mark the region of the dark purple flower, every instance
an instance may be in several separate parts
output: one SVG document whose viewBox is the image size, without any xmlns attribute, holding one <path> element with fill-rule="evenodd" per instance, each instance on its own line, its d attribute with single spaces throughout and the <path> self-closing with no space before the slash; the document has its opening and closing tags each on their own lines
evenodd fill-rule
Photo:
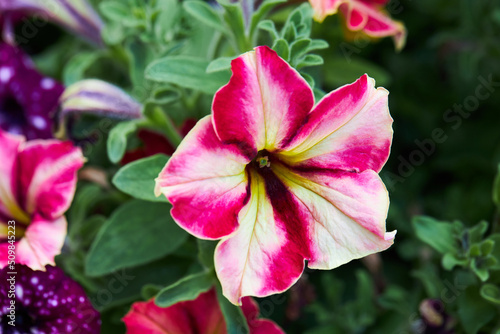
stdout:
<svg viewBox="0 0 500 334">
<path fill-rule="evenodd" d="M 92 306 L 81 286 L 66 276 L 60 268 L 47 266 L 45 271 L 32 271 L 29 267 L 22 265 L 16 265 L 15 275 L 8 274 L 12 271 L 7 266 L 0 271 L 0 334 L 32 333 L 47 334 L 60 334 L 64 333 L 81 334 L 96 334 L 100 332 L 100 315 Z M 12 300 L 15 301 L 15 313 L 10 311 Z M 15 314 L 15 317 L 11 316 L 11 312 Z M 15 327 L 11 325 L 14 320 Z M 16 280 L 10 280 L 13 276 Z"/>
<path fill-rule="evenodd" d="M 423 324 L 421 333 L 430 334 L 454 334 L 455 332 L 453 328 L 455 324 L 453 318 L 446 313 L 445 308 L 443 304 L 440 300 L 434 299 L 426 299 L 421 302 L 419 308 L 420 314 L 422 318 Z"/>
<path fill-rule="evenodd" d="M 41 75 L 34 67 L 30 59 L 19 49 L 4 43 L 0 43 L 0 128 L 6 131 L 17 134 L 22 134 L 29 139 L 41 138 L 43 139 L 52 137 L 52 119 L 58 103 L 58 100 L 64 89 L 64 87 L 53 79 Z"/>
</svg>

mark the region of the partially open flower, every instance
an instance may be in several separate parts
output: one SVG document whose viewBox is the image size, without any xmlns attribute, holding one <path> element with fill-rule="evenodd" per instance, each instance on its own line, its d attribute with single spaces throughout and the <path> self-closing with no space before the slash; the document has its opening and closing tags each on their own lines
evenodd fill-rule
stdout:
<svg viewBox="0 0 500 334">
<path fill-rule="evenodd" d="M 351 31 L 360 31 L 369 36 L 375 38 L 392 36 L 397 50 L 402 49 L 406 40 L 406 30 L 404 26 L 401 22 L 393 20 L 385 10 L 384 8 L 390 0 L 309 0 L 314 10 L 314 17 L 316 21 L 322 22 L 326 16 L 336 14 L 340 10 L 345 19 L 347 28 Z"/>
<path fill-rule="evenodd" d="M 87 79 L 77 82 L 66 88 L 60 99 L 60 111 L 58 115 L 58 126 L 57 137 L 62 138 L 66 136 L 66 121 L 71 115 L 86 114 L 90 114 L 119 119 L 135 119 L 143 117 L 141 112 L 142 106 L 128 94 L 118 87 L 104 81 L 96 79 Z"/>
<path fill-rule="evenodd" d="M 17 134 L 22 134 L 28 139 L 32 139 L 39 138 L 43 139 L 52 137 L 53 117 L 57 107 L 58 100 L 64 89 L 64 87 L 51 78 L 45 77 L 38 72 L 34 67 L 31 61 L 21 50 L 7 44 L 0 42 L 0 129 Z"/>
<path fill-rule="evenodd" d="M 89 3 L 85 0 L 72 1 L 62 0 L 0 0 L 0 21 L 3 25 L 0 30 L 3 28 L 4 37 L 7 41 L 14 42 L 15 38 L 14 34 L 13 24 L 21 18 L 25 16 L 34 16 L 40 25 L 49 21 L 59 24 L 88 40 L 98 45 L 102 45 L 101 32 L 103 26 L 103 22 Z M 26 38 L 24 35 L 19 38 Z"/>
<path fill-rule="evenodd" d="M 72 142 L 64 142 L 57 140 L 34 140 L 26 142 L 23 137 L 0 131 L 0 268 L 5 267 L 9 262 L 9 247 L 15 246 L 15 262 L 24 264 L 35 270 L 43 270 L 46 264 L 54 264 L 54 257 L 60 253 L 66 235 L 67 225 L 64 213 L 69 207 L 74 195 L 77 180 L 76 172 L 83 165 L 84 159 L 80 149 L 73 146 Z M 12 242 L 12 232 L 15 232 L 15 242 Z"/>
<path fill-rule="evenodd" d="M 328 94 L 315 105 L 312 90 L 300 74 L 268 47 L 257 47 L 254 51 L 246 53 L 232 61 L 232 76 L 228 84 L 216 93 L 212 106 L 213 114 L 202 119 L 185 138 L 156 180 L 156 195 L 164 194 L 173 206 L 171 213 L 175 221 L 190 233 L 202 239 L 222 239 L 215 250 L 215 267 L 225 295 L 234 304 L 240 303 L 242 296 L 266 296 L 286 290 L 301 277 L 307 259 L 310 269 L 332 269 L 357 258 L 386 249 L 392 245 L 395 232 L 386 233 L 385 223 L 389 204 L 386 188 L 378 175 L 389 155 L 392 138 L 392 120 L 388 108 L 388 92 L 382 88 L 376 89 L 374 80 L 365 75 L 352 84 L 344 86 Z"/>
<path fill-rule="evenodd" d="M 0 322 L 0 333 L 32 333 L 55 334 L 69 333 L 92 334 L 100 334 L 100 315 L 92 306 L 81 286 L 66 276 L 60 268 L 47 266 L 46 271 L 34 271 L 23 265 L 16 265 L 14 269 L 6 268 L 0 270 Z"/>
<path fill-rule="evenodd" d="M 226 324 L 219 305 L 218 304 L 215 290 L 211 288 L 208 292 L 202 293 L 194 300 L 190 301 L 180 302 L 169 307 L 163 308 L 156 306 L 153 299 L 146 302 L 137 302 L 133 304 L 131 310 L 123 319 L 127 327 L 127 334 L 227 334 Z M 285 334 L 273 321 L 258 318 L 259 312 L 258 304 L 251 297 L 243 298 L 242 310 L 247 320 L 247 323 L 251 334 Z"/>
</svg>

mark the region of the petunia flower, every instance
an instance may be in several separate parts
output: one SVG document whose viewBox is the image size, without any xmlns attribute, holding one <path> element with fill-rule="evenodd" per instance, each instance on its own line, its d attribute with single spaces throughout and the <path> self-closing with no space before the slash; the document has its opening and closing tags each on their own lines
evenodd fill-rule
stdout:
<svg viewBox="0 0 500 334">
<path fill-rule="evenodd" d="M 77 170 L 83 165 L 84 159 L 80 149 L 73 146 L 72 142 L 64 142 L 57 140 L 34 140 L 25 142 L 24 137 L 0 131 L 0 268 L 5 267 L 9 262 L 9 247 L 15 246 L 15 262 L 27 265 L 34 270 L 44 270 L 45 265 L 50 264 L 54 265 L 54 257 L 60 253 L 66 235 L 67 223 L 63 214 L 68 209 L 74 195 L 77 180 L 76 175 Z M 12 237 L 12 232 L 15 232 L 15 243 Z"/>
<path fill-rule="evenodd" d="M 421 319 L 424 330 L 420 332 L 426 334 L 454 334 L 455 320 L 445 311 L 445 307 L 441 301 L 437 299 L 424 299 L 420 304 L 419 308 Z"/>
<path fill-rule="evenodd" d="M 309 0 L 314 11 L 314 19 L 319 22 L 322 22 L 326 16 L 332 15 L 341 12 L 345 18 L 347 28 L 352 31 L 361 31 L 367 35 L 375 38 L 392 36 L 397 50 L 403 49 L 406 39 L 406 30 L 404 26 L 401 22 L 393 20 L 383 8 L 390 0 Z"/>
<path fill-rule="evenodd" d="M 51 78 L 45 77 L 38 72 L 34 67 L 31 61 L 21 50 L 7 44 L 0 42 L 0 129 L 17 134 L 21 134 L 30 139 L 41 138 L 43 139 L 52 137 L 53 114 L 55 113 L 59 98 L 63 91 L 64 87 Z"/>
<path fill-rule="evenodd" d="M 63 0 L 0 0 L 0 22 L 4 23 L 0 30 L 3 30 L 4 39 L 12 44 L 15 40 L 13 25 L 23 17 L 34 16 L 39 25 L 45 24 L 49 20 L 70 30 L 97 45 L 102 45 L 101 32 L 104 25 L 99 16 L 92 7 L 86 0 L 71 1 Z M 29 36 L 18 36 L 22 39 L 26 39 Z"/>
<path fill-rule="evenodd" d="M 154 302 L 154 298 L 146 302 L 137 302 L 133 304 L 130 311 L 123 319 L 127 328 L 127 334 L 141 334 L 145 333 L 152 334 L 226 334 L 227 332 L 225 320 L 218 304 L 215 289 L 212 289 L 208 291 L 200 294 L 195 300 L 182 302 L 177 303 L 169 307 L 165 308 L 158 307 Z M 250 297 L 243 298 L 242 309 L 247 321 L 250 332 L 250 334 L 284 334 L 283 330 L 270 320 L 258 318 L 259 312 L 258 304 Z"/>
<path fill-rule="evenodd" d="M 0 271 L 0 321 L 0 333 L 32 333 L 55 334 L 69 333 L 96 334 L 100 333 L 101 322 L 99 313 L 93 308 L 82 287 L 65 275 L 60 268 L 47 266 L 46 271 L 34 271 L 23 265 L 16 265 L 14 269 L 5 268 Z M 11 300 L 15 303 L 11 307 Z"/>
<path fill-rule="evenodd" d="M 77 115 L 86 113 L 120 119 L 137 119 L 143 117 L 142 112 L 142 105 L 121 89 L 116 86 L 101 80 L 95 79 L 86 79 L 77 82 L 66 88 L 60 99 L 60 111 L 58 115 L 59 130 L 56 135 L 59 139 L 66 136 L 66 129 L 65 124 L 70 115 Z"/>
<path fill-rule="evenodd" d="M 266 296 L 286 290 L 298 280 L 304 269 L 306 259 L 311 269 L 332 269 L 357 258 L 387 249 L 393 242 L 395 231 L 386 234 L 385 225 L 389 202 L 387 191 L 378 174 L 388 157 L 392 139 L 392 120 L 388 108 L 388 92 L 383 88 L 376 89 L 374 80 L 365 75 L 352 84 L 344 86 L 330 93 L 315 105 L 312 90 L 300 74 L 268 47 L 262 46 L 233 60 L 231 81 L 214 95 L 212 114 L 200 120 L 183 141 L 157 178 L 155 192 L 159 196 L 162 192 L 172 204 L 172 217 L 183 228 L 200 239 L 222 239 L 215 250 L 215 268 L 225 296 L 233 303 L 240 303 L 242 296 Z"/>
</svg>

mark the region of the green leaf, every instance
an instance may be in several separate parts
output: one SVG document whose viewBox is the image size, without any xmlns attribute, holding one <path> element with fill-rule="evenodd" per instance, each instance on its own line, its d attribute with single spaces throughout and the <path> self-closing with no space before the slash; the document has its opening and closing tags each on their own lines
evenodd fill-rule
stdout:
<svg viewBox="0 0 500 334">
<path fill-rule="evenodd" d="M 500 304 L 500 290 L 496 285 L 490 284 L 486 284 L 482 286 L 480 290 L 480 294 L 484 299 L 489 301 L 495 304 Z"/>
<path fill-rule="evenodd" d="M 470 228 L 466 231 L 469 244 L 471 244 L 479 242 L 483 239 L 483 235 L 484 235 L 488 228 L 488 223 L 485 221 L 481 221 L 481 222 Z"/>
<path fill-rule="evenodd" d="M 218 243 L 218 241 L 208 240 L 197 239 L 198 251 L 198 260 L 199 258 L 201 264 L 208 268 L 214 268 L 214 255 L 215 249 Z"/>
<path fill-rule="evenodd" d="M 444 255 L 442 259 L 442 264 L 443 268 L 447 270 L 451 270 L 456 266 L 466 266 L 468 262 L 468 260 L 466 259 L 460 258 L 456 253 L 450 252 Z"/>
<path fill-rule="evenodd" d="M 66 86 L 68 86 L 85 78 L 85 73 L 101 56 L 101 52 L 81 52 L 72 57 L 71 59 L 64 68 L 63 75 L 63 81 Z"/>
<path fill-rule="evenodd" d="M 300 60 L 296 67 L 298 69 L 302 68 L 303 67 L 315 66 L 322 65 L 324 62 L 322 57 L 318 55 L 311 54 L 307 54 L 302 60 Z"/>
<path fill-rule="evenodd" d="M 296 38 L 297 34 L 296 28 L 294 24 L 286 24 L 281 31 L 281 38 L 282 38 L 289 42 L 293 42 Z"/>
<path fill-rule="evenodd" d="M 490 266 L 490 270 L 500 270 L 500 234 L 495 233 L 488 237 L 488 240 L 492 240 L 494 242 L 494 246 L 490 254 L 497 260 L 497 264 Z"/>
<path fill-rule="evenodd" d="M 220 57 L 210 62 L 206 70 L 207 73 L 210 73 L 219 71 L 230 70 L 231 68 L 231 61 L 235 58 L 229 57 Z"/>
<path fill-rule="evenodd" d="M 310 75 L 306 73 L 300 72 L 302 73 L 300 73 L 302 77 L 306 80 L 310 87 L 311 86 L 313 89 L 315 84 L 314 78 Z"/>
<path fill-rule="evenodd" d="M 217 288 L 217 297 L 226 323 L 227 329 L 227 333 L 249 334 L 249 331 L 247 321 L 240 307 L 232 304 L 229 300 L 224 297 L 220 288 Z"/>
<path fill-rule="evenodd" d="M 200 293 L 207 291 L 214 285 L 215 280 L 212 272 L 205 272 L 188 276 L 173 284 L 161 290 L 157 295 L 155 299 L 156 306 L 164 307 L 168 307 L 178 302 L 196 299 Z"/>
<path fill-rule="evenodd" d="M 220 5 L 225 9 L 224 14 L 224 19 L 231 32 L 234 37 L 234 41 L 237 45 L 240 52 L 250 51 L 252 45 L 248 43 L 245 26 L 245 21 L 242 9 L 242 6 L 240 2 L 233 3 L 228 0 L 217 0 Z"/>
<path fill-rule="evenodd" d="M 258 28 L 269 32 L 270 33 L 272 38 L 275 39 L 279 38 L 279 36 L 277 30 L 276 30 L 274 22 L 270 20 L 266 20 L 259 22 L 258 27 Z"/>
<path fill-rule="evenodd" d="M 90 249 L 86 259 L 86 274 L 90 276 L 98 276 L 110 273 L 116 270 L 146 263 L 162 257 L 176 250 L 189 237 L 172 219 L 170 215 L 170 205 L 162 203 L 155 203 L 136 200 L 131 200 L 115 210 L 104 226 L 100 230 Z"/>
<path fill-rule="evenodd" d="M 99 200 L 99 196 L 102 190 L 98 185 L 94 184 L 91 184 L 78 187 L 72 203 L 72 205 L 66 215 L 68 219 L 71 223 L 71 227 L 77 226 L 84 221 L 88 214 L 89 209 Z"/>
<path fill-rule="evenodd" d="M 175 0 L 163 0 L 157 2 L 157 7 L 159 11 L 157 16 L 154 21 L 155 35 L 159 41 L 168 41 L 173 39 L 176 31 L 175 26 L 180 21 L 182 17 L 181 12 L 181 7 L 179 2 Z"/>
<path fill-rule="evenodd" d="M 156 296 L 162 288 L 160 285 L 154 284 L 147 284 L 143 286 L 141 290 L 141 296 L 144 298 L 142 299 L 148 300 Z"/>
<path fill-rule="evenodd" d="M 259 7 L 253 14 L 251 19 L 250 30 L 250 36 L 253 36 L 253 34 L 255 30 L 258 25 L 263 22 L 263 18 L 274 8 L 278 5 L 282 3 L 284 3 L 288 0 L 264 0 Z"/>
<path fill-rule="evenodd" d="M 419 279 L 423 286 L 425 290 L 427 296 L 431 298 L 440 298 L 440 295 L 444 288 L 443 282 L 441 277 L 439 277 L 437 272 L 438 270 L 436 265 L 432 264 L 427 264 L 421 268 L 411 271 L 411 275 Z"/>
<path fill-rule="evenodd" d="M 124 39 L 126 35 L 126 33 L 122 26 L 118 23 L 111 22 L 111 23 L 106 24 L 102 31 L 102 37 L 104 41 L 107 45 L 116 45 L 121 43 Z"/>
<path fill-rule="evenodd" d="M 89 292 L 89 296 L 98 310 L 101 311 L 114 307 L 118 305 L 127 304 L 127 310 L 131 303 L 141 298 L 141 294 L 143 287 L 147 285 L 163 286 L 175 283 L 187 274 L 188 263 L 179 258 L 173 256 L 169 256 L 145 265 L 132 268 L 121 269 L 109 275 L 99 278 L 100 286 Z"/>
<path fill-rule="evenodd" d="M 125 4 L 121 2 L 117 1 L 106 1 L 99 4 L 99 8 L 101 12 L 104 16 L 110 20 L 118 22 L 123 23 L 124 20 L 132 18 L 130 8 Z"/>
<path fill-rule="evenodd" d="M 215 9 L 205 2 L 201 1 L 189 0 L 185 2 L 184 1 L 183 6 L 187 13 L 188 13 L 195 19 L 211 27 L 224 33 L 227 33 L 228 31 L 223 21 Z"/>
<path fill-rule="evenodd" d="M 178 90 L 174 89 L 171 87 L 161 87 L 159 88 L 154 90 L 153 95 L 152 93 L 153 98 L 153 102 L 157 105 L 165 105 L 170 104 L 177 101 L 181 98 L 181 94 Z"/>
<path fill-rule="evenodd" d="M 147 65 L 154 59 L 154 55 L 150 48 L 146 48 L 144 44 L 137 41 L 132 41 L 129 43 L 127 43 L 126 48 L 130 61 L 129 62 L 129 67 L 130 77 L 133 85 L 139 87 L 144 86 L 144 72 Z"/>
<path fill-rule="evenodd" d="M 418 216 L 413 219 L 412 224 L 418 238 L 425 243 L 429 245 L 437 251 L 443 254 L 450 252 L 454 252 L 456 249 L 456 242 L 453 235 L 454 227 L 453 229 L 453 224 L 438 221 L 430 217 Z"/>
<path fill-rule="evenodd" d="M 470 246 L 469 251 L 469 255 L 472 257 L 476 257 L 480 255 L 480 249 L 478 244 L 474 244 Z"/>
<path fill-rule="evenodd" d="M 491 254 L 495 245 L 495 242 L 492 240 L 484 240 L 480 245 L 481 255 L 484 256 Z"/>
<path fill-rule="evenodd" d="M 272 49 L 276 51 L 278 55 L 286 61 L 288 61 L 289 60 L 290 52 L 288 44 L 285 40 L 280 38 L 281 39 L 276 39 L 273 44 Z"/>
<path fill-rule="evenodd" d="M 138 199 L 155 202 L 167 202 L 166 198 L 163 196 L 156 197 L 154 193 L 155 181 L 154 181 L 168 161 L 168 157 L 162 154 L 158 154 L 153 156 L 134 161 L 121 168 L 114 176 L 112 182 L 118 189 Z"/>
<path fill-rule="evenodd" d="M 290 46 L 290 55 L 291 59 L 297 59 L 301 57 L 305 54 L 306 54 L 311 44 L 311 39 L 307 38 L 302 38 L 304 39 L 299 39 L 294 41 Z"/>
<path fill-rule="evenodd" d="M 311 39 L 311 44 L 309 45 L 308 52 L 311 51 L 322 49 L 327 49 L 329 46 L 328 42 L 324 41 L 326 40 L 317 39 L 313 39 L 312 41 Z"/>
<path fill-rule="evenodd" d="M 473 258 L 471 261 L 471 266 L 470 264 L 471 269 L 477 276 L 482 282 L 484 282 L 488 280 L 490 276 L 488 269 L 485 264 L 483 258 Z"/>
<path fill-rule="evenodd" d="M 491 304 L 487 302 L 479 295 L 475 286 L 467 288 L 464 292 L 459 295 L 458 300 L 458 314 L 462 324 L 467 334 L 475 334 L 485 325 L 495 317 L 496 313 L 495 309 Z"/>
<path fill-rule="evenodd" d="M 137 126 L 137 122 L 134 120 L 128 121 L 121 122 L 114 127 L 110 132 L 107 141 L 107 151 L 110 162 L 116 163 L 120 161 L 125 153 L 127 145 L 127 136 L 132 133 L 136 131 Z"/>
<path fill-rule="evenodd" d="M 146 77 L 152 80 L 174 84 L 183 87 L 198 90 L 208 94 L 212 94 L 229 81 L 230 73 L 222 71 L 211 73 L 205 73 L 209 64 L 208 61 L 199 58 L 183 56 L 169 56 L 151 63 L 146 69 Z"/>
<path fill-rule="evenodd" d="M 494 181 L 493 188 L 493 201 L 499 209 L 500 207 L 500 165 L 499 165 L 497 170 L 497 174 Z"/>
</svg>

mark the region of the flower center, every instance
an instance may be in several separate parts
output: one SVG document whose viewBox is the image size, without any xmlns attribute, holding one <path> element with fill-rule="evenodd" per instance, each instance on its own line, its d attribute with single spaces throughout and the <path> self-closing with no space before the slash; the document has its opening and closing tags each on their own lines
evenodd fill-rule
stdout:
<svg viewBox="0 0 500 334">
<path fill-rule="evenodd" d="M 271 166 L 271 162 L 270 157 L 271 159 L 271 154 L 266 150 L 261 150 L 263 151 L 259 151 L 256 157 L 252 162 L 253 165 L 259 168 L 268 168 Z"/>
<path fill-rule="evenodd" d="M 0 328 L 2 329 L 2 333 L 8 334 L 25 333 L 31 333 L 33 328 L 37 327 L 36 325 L 37 321 L 30 316 L 29 312 L 22 306 L 18 306 L 16 302 L 15 319 L 14 324 L 16 325 L 12 327 L 12 319 L 6 313 L 1 319 L 1 323 Z"/>
<path fill-rule="evenodd" d="M 24 110 L 20 104 L 13 98 L 9 96 L 0 99 L 0 126 L 6 130 L 12 132 L 18 132 L 28 123 L 24 114 Z"/>
</svg>

